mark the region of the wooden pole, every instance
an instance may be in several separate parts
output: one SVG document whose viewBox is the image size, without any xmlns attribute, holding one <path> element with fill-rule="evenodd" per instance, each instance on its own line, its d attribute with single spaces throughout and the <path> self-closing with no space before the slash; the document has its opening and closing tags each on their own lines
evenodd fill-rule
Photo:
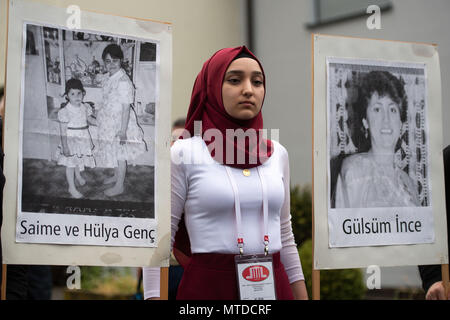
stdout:
<svg viewBox="0 0 450 320">
<path fill-rule="evenodd" d="M 6 3 L 6 44 L 4 49 L 5 51 L 5 64 L 4 87 L 4 95 L 0 103 L 1 104 L 0 109 L 2 123 L 1 142 L 2 150 L 4 150 L 4 129 L 5 119 L 4 121 L 5 112 L 4 108 L 5 108 L 6 87 L 7 63 L 6 65 L 7 57 L 8 38 L 9 16 L 9 0 Z M 7 269 L 7 265 L 2 263 L 2 273 L 1 277 L 2 277 L 1 287 L 0 300 L 6 300 L 6 291 Z M 0 205 L 4 206 L 3 205 L 3 200 Z M 1 229 L 0 231 L 0 237 L 1 235 Z M 2 195 L 2 201 L 3 197 Z"/>
<path fill-rule="evenodd" d="M 169 268 L 167 267 L 161 267 L 160 286 L 160 299 L 163 300 L 168 300 L 168 284 Z"/>
<path fill-rule="evenodd" d="M 2 273 L 1 278 L 2 276 L 1 289 L 1 300 L 6 300 L 6 290 L 7 270 L 7 266 L 8 265 L 4 264 L 2 266 Z"/>
<path fill-rule="evenodd" d="M 442 281 L 444 288 L 445 297 L 447 300 L 450 293 L 449 276 L 449 264 L 443 264 L 442 266 L 441 264 L 442 276 Z"/>
<path fill-rule="evenodd" d="M 2 273 L 1 278 L 2 276 L 1 289 L 1 300 L 5 300 L 6 298 L 6 272 L 7 266 L 6 264 L 2 264 Z M 2 130 L 1 135 L 2 133 L 2 138 L 0 142 L 2 146 L 2 150 L 3 150 L 3 146 L 4 134 L 3 135 L 4 129 L 4 97 L 2 97 L 0 103 L 0 113 L 2 124 Z M 4 206 L 3 205 L 3 201 L 0 205 Z M 0 231 L 0 238 L 1 236 L 1 229 Z M 3 196 L 2 195 L 2 200 L 3 200 Z M 3 262 L 1 261 L 0 261 L 1 264 Z"/>
<path fill-rule="evenodd" d="M 320 300 L 320 270 L 314 270 L 313 268 L 312 273 L 312 296 L 313 300 Z"/>
<path fill-rule="evenodd" d="M 314 32 L 311 35 L 311 39 L 312 55 L 311 53 L 312 61 L 312 87 L 311 85 L 312 91 L 312 191 L 312 251 L 312 300 L 320 300 L 320 270 L 315 270 L 314 266 L 315 256 L 314 248 L 315 242 L 315 231 L 314 208 L 314 36 Z"/>
</svg>

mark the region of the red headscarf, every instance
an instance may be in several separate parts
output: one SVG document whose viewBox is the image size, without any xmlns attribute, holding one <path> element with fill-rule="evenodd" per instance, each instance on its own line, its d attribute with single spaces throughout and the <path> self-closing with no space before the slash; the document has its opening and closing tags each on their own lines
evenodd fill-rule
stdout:
<svg viewBox="0 0 450 320">
<path fill-rule="evenodd" d="M 263 139 L 259 133 L 263 126 L 263 120 L 261 111 L 255 118 L 247 120 L 241 120 L 231 117 L 226 111 L 223 104 L 222 95 L 222 86 L 226 70 L 234 59 L 240 55 L 249 56 L 257 61 L 264 75 L 263 69 L 257 58 L 244 46 L 241 47 L 227 48 L 220 50 L 204 63 L 203 67 L 196 79 L 192 94 L 185 127 L 193 137 L 194 133 L 194 121 L 202 121 L 202 137 L 206 130 L 211 129 L 218 129 L 222 134 L 223 158 L 216 157 L 216 153 L 214 148 L 209 148 L 212 157 L 217 161 L 236 168 L 252 168 L 260 165 L 264 162 L 271 156 L 273 149 L 272 144 L 270 140 Z M 241 129 L 245 132 L 250 129 L 254 129 L 256 132 L 255 139 L 246 139 L 245 145 L 238 144 L 235 139 L 231 140 L 227 140 L 226 133 L 226 129 Z M 234 144 L 234 159 L 233 163 L 227 163 L 226 150 L 227 143 Z M 238 163 L 237 158 L 238 154 L 242 154 L 243 151 L 245 154 L 245 163 Z M 209 145 L 214 141 L 205 141 Z M 264 77 L 264 88 L 265 86 L 265 75 Z"/>
</svg>

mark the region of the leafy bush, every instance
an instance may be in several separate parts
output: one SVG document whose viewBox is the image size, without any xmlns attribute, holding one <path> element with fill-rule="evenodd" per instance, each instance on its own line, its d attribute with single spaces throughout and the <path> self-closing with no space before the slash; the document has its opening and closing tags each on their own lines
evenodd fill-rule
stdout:
<svg viewBox="0 0 450 320">
<path fill-rule="evenodd" d="M 320 300 L 334 300 L 347 299 L 352 300 L 361 299 L 364 297 L 366 290 L 364 283 L 363 275 L 360 269 L 341 269 L 337 270 L 320 270 Z M 308 292 L 311 297 L 312 290 L 312 240 L 310 239 L 303 243 L 299 250 L 300 257 L 306 282 Z"/>
<path fill-rule="evenodd" d="M 81 288 L 85 290 L 92 290 L 98 285 L 99 281 L 103 281 L 103 269 L 102 267 L 94 266 L 82 266 L 81 269 Z"/>
<path fill-rule="evenodd" d="M 291 209 L 293 233 L 297 243 L 300 247 L 299 252 L 308 292 L 310 297 L 312 293 L 312 232 L 312 195 L 310 186 L 302 187 L 296 186 L 291 189 Z M 352 299 L 363 299 L 366 289 L 364 285 L 364 278 L 360 269 L 341 269 L 339 270 L 321 270 L 320 275 L 320 299 L 325 300 Z"/>
<path fill-rule="evenodd" d="M 83 266 L 81 269 L 81 288 L 88 291 L 99 294 L 102 294 L 106 296 L 117 295 L 131 295 L 135 293 L 137 284 L 137 280 L 136 276 L 132 270 L 133 268 L 100 267 L 97 266 Z"/>
<path fill-rule="evenodd" d="M 312 196 L 311 189 L 308 185 L 304 187 L 296 186 L 290 189 L 291 203 L 292 226 L 295 239 L 297 244 L 300 244 L 307 240 L 312 238 Z"/>
</svg>

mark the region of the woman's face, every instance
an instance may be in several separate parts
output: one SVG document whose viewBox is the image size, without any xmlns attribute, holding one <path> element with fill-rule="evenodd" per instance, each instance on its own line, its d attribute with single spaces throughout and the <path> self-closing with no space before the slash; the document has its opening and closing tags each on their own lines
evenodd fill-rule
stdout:
<svg viewBox="0 0 450 320">
<path fill-rule="evenodd" d="M 104 61 L 106 69 L 109 73 L 111 75 L 115 74 L 116 72 L 120 70 L 121 66 L 121 59 L 116 58 L 112 58 L 110 54 L 106 54 Z"/>
<path fill-rule="evenodd" d="M 226 71 L 222 87 L 222 98 L 224 107 L 227 113 L 235 119 L 244 120 L 248 120 L 253 118 L 261 111 L 265 91 L 263 73 L 257 61 L 250 58 L 239 58 L 232 62 Z"/>
<path fill-rule="evenodd" d="M 370 129 L 370 133 L 372 145 L 374 147 L 388 148 L 393 150 L 400 136 L 402 123 L 400 116 L 400 107 L 388 96 L 380 96 L 375 91 L 372 95 L 368 105 L 366 113 L 367 119 L 363 119 L 363 125 L 368 129 Z"/>
</svg>

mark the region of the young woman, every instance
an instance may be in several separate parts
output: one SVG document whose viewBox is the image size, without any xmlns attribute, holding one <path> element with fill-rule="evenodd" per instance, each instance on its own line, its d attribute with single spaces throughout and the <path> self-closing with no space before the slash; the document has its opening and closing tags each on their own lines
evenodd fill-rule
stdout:
<svg viewBox="0 0 450 320">
<path fill-rule="evenodd" d="M 178 140 L 172 147 L 172 239 L 173 243 L 183 213 L 192 255 L 186 266 L 178 291 L 177 299 L 242 299 L 246 297 L 237 280 L 236 263 L 242 255 L 260 255 L 271 258 L 275 283 L 272 289 L 278 299 L 308 299 L 301 265 L 290 222 L 289 174 L 288 155 L 286 149 L 277 142 L 263 139 L 258 133 L 264 127 L 261 110 L 265 95 L 265 76 L 261 65 L 254 55 L 245 47 L 223 49 L 215 53 L 204 65 L 195 82 L 185 127 L 191 138 Z M 146 299 L 159 297 L 159 268 L 144 268 L 144 293 Z M 269 276 L 267 272 L 249 273 L 246 278 L 254 280 L 258 276 Z M 242 133 L 249 138 L 236 141 L 234 136 Z M 184 245 L 177 236 L 176 245 Z M 199 125 L 202 129 L 197 133 Z"/>
<path fill-rule="evenodd" d="M 418 195 L 413 181 L 406 172 L 399 168 L 395 161 L 395 153 L 402 130 L 402 126 L 406 119 L 407 98 L 403 85 L 398 78 L 386 71 L 372 71 L 365 76 L 360 87 L 358 100 L 356 104 L 357 110 L 355 123 L 362 134 L 354 134 L 354 141 L 361 151 L 344 159 L 340 173 L 338 177 L 336 191 L 336 208 L 392 207 L 419 206 Z"/>
</svg>

